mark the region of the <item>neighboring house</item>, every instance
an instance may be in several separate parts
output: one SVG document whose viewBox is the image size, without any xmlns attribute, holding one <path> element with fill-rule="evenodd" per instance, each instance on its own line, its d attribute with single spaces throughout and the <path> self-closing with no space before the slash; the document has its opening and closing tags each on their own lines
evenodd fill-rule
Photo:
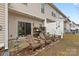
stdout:
<svg viewBox="0 0 79 59">
<path fill-rule="evenodd" d="M 63 38 L 63 33 L 64 33 L 64 22 L 63 22 L 66 16 L 55 5 L 52 4 L 48 4 L 47 7 L 46 7 L 48 10 L 45 11 L 49 11 L 48 13 L 50 14 L 46 14 L 47 15 L 46 18 L 47 18 L 46 27 L 47 28 L 47 32 L 50 32 L 50 34 L 53 34 L 53 35 L 61 35 L 62 38 Z M 48 15 L 51 15 L 51 17 L 48 17 Z M 51 20 L 53 20 L 52 22 Z M 50 10 L 52 10 L 50 11 Z M 50 8 L 49 8 L 50 7 Z M 47 12 L 46 12 L 47 13 Z M 51 17 L 52 17 L 52 18 Z M 51 18 L 51 19 L 50 18 Z"/>
<path fill-rule="evenodd" d="M 79 24 L 75 24 L 77 25 L 77 32 L 79 35 Z"/>
<path fill-rule="evenodd" d="M 64 22 L 64 33 L 71 33 L 71 21 L 67 18 Z"/>
<path fill-rule="evenodd" d="M 63 22 L 66 17 L 57 7 L 56 9 L 56 6 L 51 3 L 22 3 L 16 4 L 18 3 L 12 3 L 14 4 L 9 4 L 9 12 L 8 10 L 9 14 L 9 39 L 14 39 L 20 36 L 24 36 L 23 37 L 29 34 L 31 34 L 32 36 L 33 32 L 33 28 L 35 27 L 39 27 L 41 25 L 46 27 L 46 31 L 47 32 L 52 32 L 53 34 L 60 35 L 62 34 L 63 36 L 64 30 L 64 22 Z M 48 27 L 47 26 L 48 24 L 52 24 L 51 23 L 55 25 L 48 25 L 50 26 Z M 52 31 L 48 29 L 47 28 L 49 28 L 50 27 L 51 30 L 52 28 Z"/>
<path fill-rule="evenodd" d="M 74 34 L 79 34 L 79 26 L 73 22 L 71 22 L 71 32 Z"/>
<path fill-rule="evenodd" d="M 8 41 L 8 26 L 7 28 L 8 24 L 7 14 L 8 16 L 7 11 L 7 5 L 2 3 L 0 3 L 0 48 L 4 47 L 4 44 L 6 46 L 5 49 L 9 48 L 8 47 L 8 43 L 7 45 Z"/>
</svg>

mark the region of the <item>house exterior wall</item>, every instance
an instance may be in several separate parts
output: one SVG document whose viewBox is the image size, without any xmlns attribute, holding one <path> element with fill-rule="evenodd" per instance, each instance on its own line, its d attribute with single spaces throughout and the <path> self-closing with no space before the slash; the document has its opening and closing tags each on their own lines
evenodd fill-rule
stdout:
<svg viewBox="0 0 79 59">
<path fill-rule="evenodd" d="M 79 26 L 77 24 L 76 27 L 76 33 L 79 34 Z"/>
<path fill-rule="evenodd" d="M 45 11 L 44 13 L 41 13 L 41 3 L 29 3 L 25 4 L 19 3 L 20 4 L 14 3 L 12 5 L 11 3 L 9 7 L 11 7 L 9 8 L 15 10 L 19 12 L 31 15 L 35 16 L 42 19 L 48 18 L 55 21 L 56 20 L 58 19 L 56 19 L 57 17 L 52 16 L 52 12 L 53 12 L 57 15 L 60 15 L 57 11 L 48 4 L 45 3 L 44 5 Z M 19 8 L 19 6 L 20 6 L 20 7 Z"/>
<path fill-rule="evenodd" d="M 39 19 L 31 19 L 25 16 L 23 16 L 19 14 L 13 13 L 9 13 L 9 39 L 13 39 L 11 38 L 16 39 L 14 38 L 18 37 L 18 23 L 19 21 L 24 22 L 31 23 L 31 34 L 33 34 L 33 27 L 39 27 L 41 23 L 42 24 L 43 24 L 42 21 L 37 20 Z"/>
<path fill-rule="evenodd" d="M 1 48 L 4 44 L 4 41 L 5 37 L 4 39 L 5 35 L 5 4 L 1 4 L 0 2 L 0 25 L 2 29 L 0 31 L 0 46 Z"/>
<path fill-rule="evenodd" d="M 79 35 L 79 26 L 77 24 L 78 33 Z"/>
<path fill-rule="evenodd" d="M 51 5 L 45 4 L 45 18 L 47 18 L 53 21 L 56 21 L 57 20 L 56 17 L 52 16 L 52 12 L 56 14 L 57 14 L 55 10 L 53 10 L 55 9 L 50 6 Z"/>
<path fill-rule="evenodd" d="M 10 9 L 12 9 L 23 13 L 28 14 L 39 17 L 40 18 L 44 19 L 45 17 L 43 16 L 45 15 L 41 13 L 41 4 L 39 3 L 29 3 L 25 4 L 19 3 L 20 4 L 14 3 L 9 5 Z M 20 7 L 19 8 L 19 6 L 20 6 Z"/>
<path fill-rule="evenodd" d="M 71 27 L 70 22 L 66 22 L 65 24 L 64 22 L 64 32 L 66 33 L 70 33 L 71 31 Z"/>
<path fill-rule="evenodd" d="M 50 23 L 46 23 L 46 27 L 47 29 L 46 28 L 47 32 L 49 32 L 50 34 L 53 34 L 53 35 L 61 35 L 61 38 L 63 38 L 63 33 L 64 33 L 64 23 L 63 22 L 64 21 L 64 17 L 56 9 L 50 6 L 49 4 L 46 4 L 45 8 L 46 7 L 46 10 L 45 11 L 46 11 L 46 14 L 45 15 L 46 15 L 47 19 L 49 19 L 55 22 L 52 22 L 50 21 Z M 52 15 L 52 12 L 55 14 L 55 16 Z M 58 26 L 60 26 L 59 28 Z M 58 28 L 57 27 L 58 27 Z M 56 29 L 57 28 L 57 29 Z"/>
<path fill-rule="evenodd" d="M 79 26 L 72 22 L 71 23 L 71 33 L 78 34 L 79 34 Z"/>
<path fill-rule="evenodd" d="M 71 22 L 71 30 L 76 30 L 77 29 L 77 25 L 75 23 Z"/>
<path fill-rule="evenodd" d="M 35 26 L 37 26 L 38 28 L 39 24 L 44 24 L 44 25 L 46 24 L 42 22 L 41 19 L 45 20 L 43 21 L 46 22 L 44 21 L 49 19 L 51 21 L 59 21 L 59 20 L 63 21 L 63 20 L 58 18 L 59 16 L 63 17 L 56 9 L 52 7 L 48 4 L 45 3 L 44 5 L 45 11 L 43 14 L 41 11 L 41 3 L 29 3 L 25 4 L 19 3 L 21 4 L 12 3 L 14 4 L 10 4 L 9 7 L 9 11 L 11 10 L 16 11 L 15 15 L 13 11 L 13 13 L 9 12 L 9 37 L 10 39 L 11 34 L 13 38 L 16 38 L 17 36 L 17 22 L 19 21 L 30 22 L 32 25 L 33 28 L 33 24 L 34 22 Z M 35 18 L 31 19 L 33 18 L 29 18 L 25 16 L 21 16 L 21 14 L 17 14 L 17 12 L 22 13 L 26 15 L 26 14 L 34 16 L 38 18 L 40 18 L 40 22 L 38 19 L 36 21 Z M 55 14 L 55 16 L 52 16 L 52 12 L 56 13 Z M 33 32 L 33 31 L 34 30 L 30 31 Z M 63 27 L 63 24 L 62 25 Z"/>
</svg>

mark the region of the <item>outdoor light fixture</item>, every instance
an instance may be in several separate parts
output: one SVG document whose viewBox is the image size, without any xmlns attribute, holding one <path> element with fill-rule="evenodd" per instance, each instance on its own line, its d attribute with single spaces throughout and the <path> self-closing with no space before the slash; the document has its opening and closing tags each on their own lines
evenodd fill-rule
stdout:
<svg viewBox="0 0 79 59">
<path fill-rule="evenodd" d="M 0 24 L 0 31 L 2 31 L 2 26 Z"/>
</svg>

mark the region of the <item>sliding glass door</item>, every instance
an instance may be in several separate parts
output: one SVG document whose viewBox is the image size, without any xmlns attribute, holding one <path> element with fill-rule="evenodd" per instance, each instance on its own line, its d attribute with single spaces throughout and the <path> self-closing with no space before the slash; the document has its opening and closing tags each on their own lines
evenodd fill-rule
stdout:
<svg viewBox="0 0 79 59">
<path fill-rule="evenodd" d="M 18 36 L 26 36 L 30 34 L 31 34 L 31 23 L 23 22 L 18 22 Z"/>
</svg>

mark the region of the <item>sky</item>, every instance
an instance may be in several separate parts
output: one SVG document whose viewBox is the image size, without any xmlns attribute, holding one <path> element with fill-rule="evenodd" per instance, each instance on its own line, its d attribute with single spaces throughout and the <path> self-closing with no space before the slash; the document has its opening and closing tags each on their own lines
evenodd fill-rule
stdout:
<svg viewBox="0 0 79 59">
<path fill-rule="evenodd" d="M 58 7 L 58 9 L 64 13 L 67 17 L 69 17 L 70 20 L 78 24 L 79 24 L 79 4 L 77 3 L 54 3 L 54 5 Z"/>
</svg>

